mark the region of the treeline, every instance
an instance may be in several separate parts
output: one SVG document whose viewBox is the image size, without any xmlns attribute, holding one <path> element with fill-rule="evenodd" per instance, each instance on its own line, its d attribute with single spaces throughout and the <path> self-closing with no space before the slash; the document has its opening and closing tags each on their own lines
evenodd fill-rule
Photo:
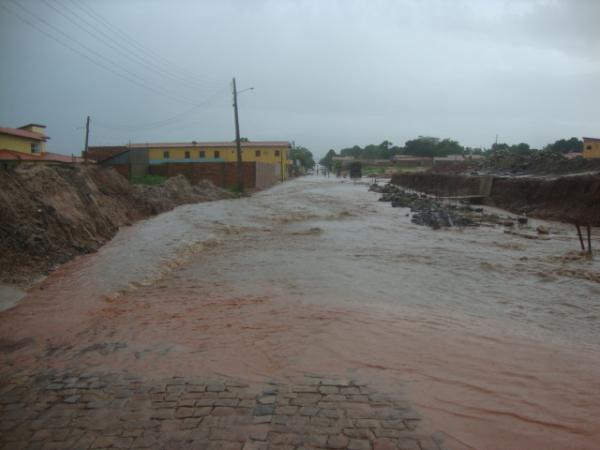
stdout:
<svg viewBox="0 0 600 450">
<path fill-rule="evenodd" d="M 319 162 L 323 165 L 332 168 L 332 156 L 352 156 L 358 159 L 390 159 L 396 155 L 407 155 L 423 157 L 440 157 L 459 154 L 466 155 L 489 154 L 504 152 L 527 155 L 541 150 L 532 148 L 526 143 L 511 145 L 504 143 L 495 143 L 489 149 L 464 147 L 457 141 L 447 138 L 443 139 L 426 136 L 406 141 L 405 146 L 397 146 L 386 140 L 379 144 L 371 144 L 364 147 L 356 146 L 341 149 L 338 155 L 332 148 Z M 579 152 L 583 151 L 583 142 L 579 139 L 574 137 L 570 139 L 561 139 L 544 147 L 542 151 L 561 153 Z"/>
<path fill-rule="evenodd" d="M 300 146 L 294 146 L 291 150 L 289 159 L 296 161 L 300 164 L 300 166 L 306 170 L 311 169 L 315 164 L 312 153 L 307 148 Z"/>
</svg>

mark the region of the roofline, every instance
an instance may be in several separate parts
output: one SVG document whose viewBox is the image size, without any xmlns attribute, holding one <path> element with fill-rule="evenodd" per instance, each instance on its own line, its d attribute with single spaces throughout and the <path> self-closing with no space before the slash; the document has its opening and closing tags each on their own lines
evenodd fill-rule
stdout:
<svg viewBox="0 0 600 450">
<path fill-rule="evenodd" d="M 34 140 L 44 142 L 51 138 L 49 136 L 41 135 L 41 134 L 26 130 L 22 130 L 18 128 L 13 130 L 20 130 L 29 133 L 33 134 L 28 136 L 23 136 L 12 132 L 2 131 L 0 128 L 0 134 L 5 135 L 17 137 L 24 139 Z M 32 136 L 35 135 L 37 136 Z"/>
<path fill-rule="evenodd" d="M 139 148 L 166 148 L 164 147 L 174 148 L 191 147 L 191 148 L 214 147 L 235 147 L 236 143 L 235 141 L 205 142 L 200 142 L 193 141 L 189 142 L 145 143 L 135 143 L 127 144 L 126 147 L 134 149 Z M 291 148 L 291 143 L 287 141 L 257 141 L 241 142 L 241 147 L 284 147 Z"/>
<path fill-rule="evenodd" d="M 117 153 L 111 155 L 105 158 L 97 160 L 94 160 L 99 164 L 101 164 L 111 160 L 112 159 L 124 154 L 130 152 L 130 149 L 125 149 Z M 88 159 L 92 159 L 93 161 L 93 157 Z"/>
<path fill-rule="evenodd" d="M 582 140 L 599 141 L 600 141 L 600 138 L 599 138 L 583 137 Z"/>
<path fill-rule="evenodd" d="M 20 127 L 17 128 L 22 129 L 23 129 L 30 126 L 34 126 L 42 128 L 47 128 L 47 126 L 45 125 L 33 123 L 29 123 L 29 124 L 24 125 Z"/>
</svg>

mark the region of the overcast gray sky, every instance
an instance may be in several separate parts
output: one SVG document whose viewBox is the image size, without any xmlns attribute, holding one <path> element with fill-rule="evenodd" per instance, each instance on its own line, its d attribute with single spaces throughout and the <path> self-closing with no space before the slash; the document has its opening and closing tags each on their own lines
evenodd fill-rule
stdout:
<svg viewBox="0 0 600 450">
<path fill-rule="evenodd" d="M 61 0 L 0 0 L 0 126 L 18 126 L 30 122 L 46 123 L 52 151 L 77 154 L 82 150 L 85 115 L 92 116 L 91 145 L 102 145 L 154 141 L 232 140 L 234 136 L 230 81 L 236 75 L 239 90 L 252 86 L 256 89 L 240 95 L 241 133 L 252 140 L 293 140 L 321 156 L 330 148 L 378 143 L 386 139 L 400 145 L 419 134 L 453 138 L 468 146 L 490 146 L 498 133 L 500 141 L 511 143 L 526 142 L 537 148 L 560 138 L 600 135 L 600 0 L 225 0 L 221 1 Z"/>
</svg>

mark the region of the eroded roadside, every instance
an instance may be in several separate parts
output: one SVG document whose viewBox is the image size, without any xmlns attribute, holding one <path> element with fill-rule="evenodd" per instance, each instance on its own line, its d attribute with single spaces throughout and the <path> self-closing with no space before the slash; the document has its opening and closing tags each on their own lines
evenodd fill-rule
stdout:
<svg viewBox="0 0 600 450">
<path fill-rule="evenodd" d="M 220 440 L 237 449 L 251 439 L 272 445 L 368 448 L 392 438 L 392 448 L 541 448 L 562 447 L 593 448 L 598 437 L 600 411 L 588 394 L 599 389 L 597 283 L 559 274 L 547 278 L 547 272 L 565 266 L 556 258 L 566 254 L 575 240 L 557 231 L 548 241 L 527 240 L 492 228 L 435 232 L 412 224 L 403 209 L 383 205 L 365 187 L 319 179 L 297 180 L 240 201 L 186 206 L 128 229 L 96 254 L 66 265 L 14 309 L 0 314 L 0 335 L 3 340 L 2 375 L 6 388 L 18 395 L 2 413 L 12 438 L 37 432 L 31 427 L 63 413 L 66 419 L 55 429 L 88 433 L 98 438 L 115 430 L 110 442 L 100 440 L 97 445 L 132 445 L 147 433 L 152 439 L 162 432 L 183 444 L 197 438 Z M 342 380 L 329 391 L 322 381 L 309 381 L 312 391 L 285 399 L 263 425 L 264 439 L 218 434 L 234 427 L 236 416 L 257 426 L 254 412 L 267 384 L 289 393 L 309 373 L 320 379 Z M 312 422 L 322 428 L 321 441 L 308 442 Z M 147 420 L 148 429 L 125 430 L 131 419 Z M 596 262 L 568 261 L 566 266 L 597 270 Z M 77 414 L 98 425 L 93 434 L 89 425 L 78 426 Z M 124 409 L 115 426 L 109 404 Z M 237 388 L 250 390 L 250 399 L 238 396 Z M 202 392 L 191 392 L 187 385 L 204 385 Z M 96 376 L 99 383 L 93 389 L 86 379 Z M 35 398 L 21 402 L 29 387 Z M 221 390 L 208 390 L 208 383 L 222 384 Z M 35 418 L 24 413 L 37 403 Z M 94 413 L 89 406 L 97 396 L 99 403 Z M 54 382 L 59 391 L 45 395 Z M 210 407 L 207 417 L 195 410 Z M 367 386 L 373 394 L 362 393 L 359 386 Z M 181 246 L 183 238 L 198 244 Z M 298 397 L 309 404 L 293 404 Z M 356 408 L 363 417 L 350 416 Z"/>
<path fill-rule="evenodd" d="M 233 198 L 233 193 L 217 188 L 209 182 L 192 185 L 182 176 L 172 178 L 159 185 L 132 185 L 114 170 L 93 165 L 56 166 L 33 164 L 21 164 L 14 168 L 1 169 L 0 178 L 0 311 L 12 307 L 25 295 L 27 288 L 38 282 L 58 267 L 78 256 L 95 252 L 114 236 L 120 228 L 128 226 L 137 221 L 172 209 L 179 205 Z"/>
</svg>

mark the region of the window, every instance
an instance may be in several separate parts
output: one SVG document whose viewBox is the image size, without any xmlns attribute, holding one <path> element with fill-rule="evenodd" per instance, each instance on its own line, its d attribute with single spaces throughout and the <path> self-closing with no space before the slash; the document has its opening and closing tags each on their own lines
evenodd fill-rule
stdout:
<svg viewBox="0 0 600 450">
<path fill-rule="evenodd" d="M 214 154 L 214 158 L 220 158 L 220 153 L 219 151 L 215 151 Z"/>
<path fill-rule="evenodd" d="M 260 150 L 256 150 L 255 152 L 255 156 L 258 157 L 262 156 L 261 155 L 261 151 Z"/>
<path fill-rule="evenodd" d="M 185 159 L 190 159 L 190 153 L 189 151 L 185 151 Z"/>
<path fill-rule="evenodd" d="M 170 157 L 170 152 L 168 151 L 164 151 L 163 154 L 163 159 L 169 159 Z"/>
<path fill-rule="evenodd" d="M 278 157 L 280 156 L 280 152 L 279 150 L 275 150 L 275 156 Z"/>
<path fill-rule="evenodd" d="M 205 151 L 199 151 L 199 158 L 205 158 L 206 154 L 205 155 Z"/>
<path fill-rule="evenodd" d="M 39 143 L 32 143 L 31 146 L 31 153 L 39 153 L 40 151 L 40 147 Z"/>
<path fill-rule="evenodd" d="M 587 150 L 592 150 L 592 145 L 588 145 L 587 148 Z"/>
</svg>

